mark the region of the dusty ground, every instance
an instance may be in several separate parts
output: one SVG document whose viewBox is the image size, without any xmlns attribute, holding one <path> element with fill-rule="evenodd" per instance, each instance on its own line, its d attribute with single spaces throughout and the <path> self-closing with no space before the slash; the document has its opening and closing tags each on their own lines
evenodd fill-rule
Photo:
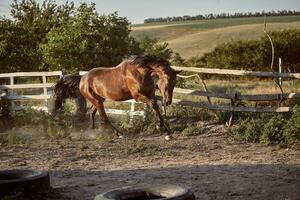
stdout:
<svg viewBox="0 0 300 200">
<path fill-rule="evenodd" d="M 0 146 L 0 169 L 21 168 L 30 168 L 50 171 L 52 191 L 47 199 L 93 199 L 95 195 L 111 189 L 126 186 L 138 186 L 146 184 L 175 184 L 190 188 L 195 194 L 198 199 L 276 199 L 293 200 L 300 199 L 300 150 L 293 148 L 286 149 L 275 146 L 266 146 L 258 144 L 250 144 L 233 141 L 220 126 L 202 135 L 186 137 L 181 135 L 176 135 L 172 141 L 168 142 L 164 141 L 162 136 L 150 136 L 128 137 L 122 140 L 115 138 L 99 137 L 95 139 L 82 139 L 47 141 L 27 145 L 9 146 Z"/>
</svg>

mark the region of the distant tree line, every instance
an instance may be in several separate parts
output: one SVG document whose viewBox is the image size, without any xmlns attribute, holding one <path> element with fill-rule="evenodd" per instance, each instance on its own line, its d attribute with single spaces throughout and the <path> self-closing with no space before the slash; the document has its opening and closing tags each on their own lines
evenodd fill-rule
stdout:
<svg viewBox="0 0 300 200">
<path fill-rule="evenodd" d="M 144 20 L 144 23 L 149 23 L 168 22 L 184 21 L 195 20 L 202 20 L 219 19 L 232 18 L 251 17 L 271 16 L 283 16 L 300 15 L 300 11 L 290 10 L 280 10 L 276 11 L 272 10 L 272 11 L 265 12 L 267 11 L 257 12 L 239 12 L 231 14 L 230 13 L 226 13 L 214 14 L 212 13 L 203 15 L 201 14 L 193 16 L 186 15 L 182 16 L 178 16 L 161 18 L 149 18 Z"/>
</svg>

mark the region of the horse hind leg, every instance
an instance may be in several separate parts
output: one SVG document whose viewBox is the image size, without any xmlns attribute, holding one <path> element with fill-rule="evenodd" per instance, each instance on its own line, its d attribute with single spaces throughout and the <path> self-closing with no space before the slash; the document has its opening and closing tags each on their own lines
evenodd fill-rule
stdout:
<svg viewBox="0 0 300 200">
<path fill-rule="evenodd" d="M 104 124 L 109 126 L 113 129 L 115 134 L 116 134 L 117 137 L 122 138 L 123 138 L 123 137 L 120 131 L 112 125 L 108 118 L 104 108 L 103 102 L 99 103 L 100 107 L 99 107 L 100 109 L 98 111 L 104 122 Z"/>
<path fill-rule="evenodd" d="M 90 129 L 95 129 L 95 115 L 97 111 L 97 110 L 95 107 L 92 113 L 91 112 L 90 118 L 91 124 L 90 125 Z"/>
<path fill-rule="evenodd" d="M 93 104 L 97 110 L 100 116 L 100 118 L 103 122 L 105 126 L 106 125 L 113 129 L 115 134 L 119 137 L 123 137 L 119 130 L 112 125 L 108 118 L 104 108 L 104 104 L 105 99 L 101 97 L 94 93 L 92 89 L 90 87 L 90 93 L 94 100 L 92 101 L 94 102 Z M 95 110 L 94 111 L 95 113 Z"/>
</svg>

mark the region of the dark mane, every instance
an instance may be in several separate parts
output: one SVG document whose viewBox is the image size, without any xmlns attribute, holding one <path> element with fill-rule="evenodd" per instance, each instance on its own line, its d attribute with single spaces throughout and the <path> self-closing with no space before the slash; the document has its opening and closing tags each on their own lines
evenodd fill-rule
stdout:
<svg viewBox="0 0 300 200">
<path fill-rule="evenodd" d="M 150 55 L 144 55 L 142 56 L 133 56 L 126 60 L 128 61 L 132 64 L 134 64 L 138 66 L 139 67 L 144 67 L 148 68 L 152 67 L 156 65 L 162 65 L 160 66 L 170 67 L 170 62 L 162 58 L 156 56 Z"/>
</svg>

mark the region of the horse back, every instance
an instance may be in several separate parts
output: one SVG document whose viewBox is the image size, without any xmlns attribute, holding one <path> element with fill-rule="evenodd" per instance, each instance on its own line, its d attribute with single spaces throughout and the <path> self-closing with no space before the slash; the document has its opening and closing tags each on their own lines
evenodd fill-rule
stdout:
<svg viewBox="0 0 300 200">
<path fill-rule="evenodd" d="M 126 85 L 125 78 L 126 73 L 125 72 L 123 67 L 119 67 L 107 68 L 95 68 L 91 70 L 82 77 L 82 81 L 81 85 L 87 85 L 89 90 L 90 89 L 96 94 L 101 97 L 105 99 L 109 99 L 117 101 L 121 101 L 129 99 L 132 99 L 132 97 L 129 90 Z"/>
</svg>

